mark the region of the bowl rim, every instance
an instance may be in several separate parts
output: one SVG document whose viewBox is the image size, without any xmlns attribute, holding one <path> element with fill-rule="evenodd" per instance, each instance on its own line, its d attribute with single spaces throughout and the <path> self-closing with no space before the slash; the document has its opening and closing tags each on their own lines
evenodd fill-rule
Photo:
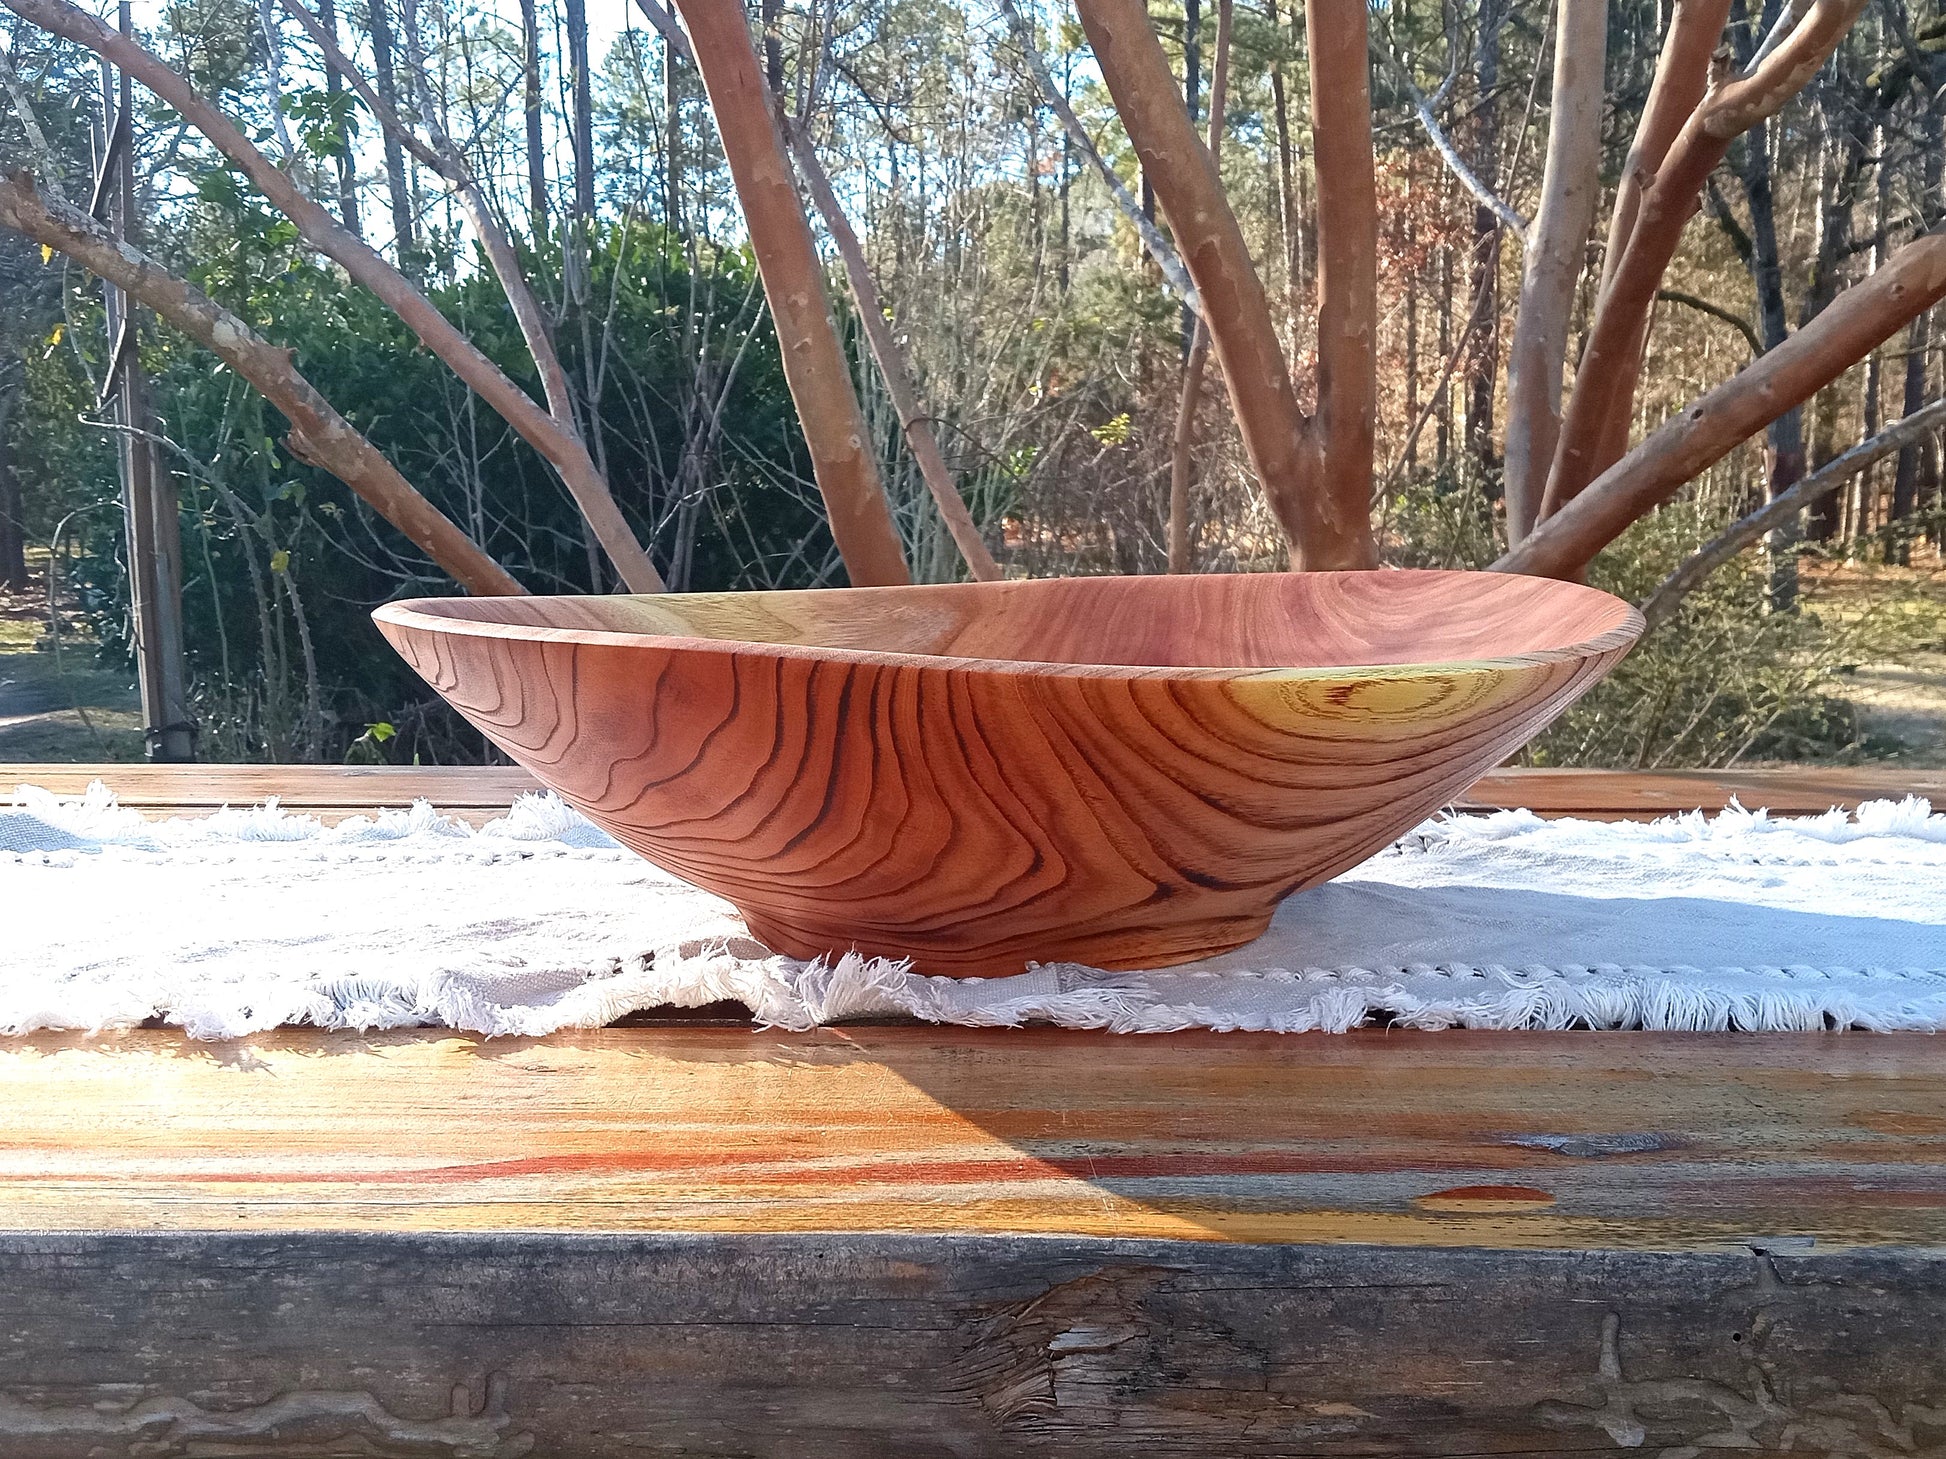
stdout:
<svg viewBox="0 0 1946 1459">
<path fill-rule="evenodd" d="M 1316 666 L 1179 666 L 1111 664 L 987 658 L 772 642 L 695 635 L 643 633 L 609 629 L 557 628 L 451 615 L 428 608 L 456 601 L 454 597 L 424 597 L 387 602 L 371 612 L 374 622 L 407 630 L 477 638 L 822 661 L 886 667 L 926 668 L 979 674 L 1069 678 L 1255 682 L 1402 679 L 1522 671 L 1565 662 L 1577 662 L 1632 647 L 1647 629 L 1642 613 L 1622 598 L 1584 584 L 1535 576 L 1531 580 L 1579 594 L 1591 594 L 1623 609 L 1616 625 L 1588 639 L 1553 648 L 1464 659 Z M 808 592 L 909 593 L 933 588 L 974 589 L 1022 582 L 1167 580 L 1160 574 L 1009 580 L 1004 583 L 925 584 L 837 589 L 766 589 L 715 593 L 707 596 L 752 598 Z M 1460 569 L 1380 569 L 1273 574 L 1263 576 L 1345 577 L 1377 574 L 1389 578 L 1506 578 L 1529 576 Z M 578 599 L 597 595 L 547 594 L 533 597 Z M 659 598 L 660 594 L 622 594 L 613 596 Z"/>
</svg>

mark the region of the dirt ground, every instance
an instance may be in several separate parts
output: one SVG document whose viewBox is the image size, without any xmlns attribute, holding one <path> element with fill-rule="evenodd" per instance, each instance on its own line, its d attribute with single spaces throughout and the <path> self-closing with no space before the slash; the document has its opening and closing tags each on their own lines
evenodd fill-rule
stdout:
<svg viewBox="0 0 1946 1459">
<path fill-rule="evenodd" d="M 1898 745 L 1890 755 L 1874 756 L 1874 761 L 1934 768 L 1946 766 L 1946 561 L 1934 553 L 1906 568 L 1856 565 L 1805 566 L 1806 599 L 1817 609 L 1851 617 L 1868 612 L 1882 619 L 1886 638 L 1896 646 L 1884 659 L 1862 662 L 1837 678 L 1833 694 L 1856 709 L 1862 735 L 1874 742 Z"/>
<path fill-rule="evenodd" d="M 0 587 L 0 762 L 43 761 L 136 761 L 143 755 L 138 695 L 132 676 L 98 667 L 94 648 L 63 615 L 62 650 L 57 656 L 49 635 L 46 599 L 38 586 L 24 595 Z"/>
</svg>

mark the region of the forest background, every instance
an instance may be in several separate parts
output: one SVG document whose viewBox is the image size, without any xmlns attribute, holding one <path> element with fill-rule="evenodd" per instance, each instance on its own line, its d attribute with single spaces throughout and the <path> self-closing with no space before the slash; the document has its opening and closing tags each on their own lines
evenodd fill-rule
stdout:
<svg viewBox="0 0 1946 1459">
<path fill-rule="evenodd" d="M 1153 219 L 1153 201 L 1072 16 L 1061 8 L 932 0 L 767 0 L 751 15 L 772 85 L 804 130 L 855 229 L 955 486 L 1000 569 L 1018 575 L 1166 570 L 1171 479 L 1188 480 L 1193 566 L 1237 572 L 1285 565 L 1217 384 L 1185 396 L 1188 318 L 1055 104 L 1070 105 L 1112 173 Z M 624 2 L 340 0 L 312 12 L 390 103 L 451 138 L 522 259 L 560 356 L 575 418 L 627 522 L 673 590 L 806 586 L 843 582 L 712 118 L 693 66 Z M 1377 531 L 1389 565 L 1484 567 L 1505 549 L 1501 488 L 1507 344 L 1547 138 L 1551 16 L 1546 0 L 1393 0 L 1372 10 L 1374 108 L 1381 198 Z M 446 576 L 340 483 L 292 453 L 283 418 L 213 354 L 153 322 L 132 338 L 149 381 L 153 444 L 179 495 L 190 706 L 203 759 L 464 762 L 489 754 L 377 639 L 366 614 L 386 598 L 455 590 Z M 1938 433 L 1857 476 L 1689 594 L 1617 673 L 1526 753 L 1531 763 L 1655 766 L 1830 758 L 1946 762 L 1946 581 Z M 1874 0 L 1811 86 L 1730 150 L 1664 284 L 1637 407 L 1637 435 L 1770 348 L 1946 212 L 1946 19 L 1931 1 Z M 617 578 L 548 465 L 374 299 L 319 256 L 177 114 L 136 89 L 134 231 L 145 250 L 296 357 L 307 378 L 434 503 L 535 592 L 616 591 Z M 114 348 L 99 283 L 63 258 L 0 230 L 0 759 L 139 757 L 116 423 L 101 396 Z M 188 0 L 135 12 L 140 37 L 234 118 L 298 185 L 418 284 L 500 369 L 538 395 L 535 368 L 452 187 L 383 131 L 279 0 Z M 1304 389 L 1315 265 L 1303 16 L 1288 0 L 1236 0 L 1227 66 L 1222 171 Z M 1636 600 L 1763 497 L 1783 449 L 1810 471 L 1938 399 L 1946 379 L 1946 321 L 1922 315 L 1855 369 L 1639 523 L 1595 562 L 1593 581 Z M 0 23 L 0 167 L 85 198 L 114 118 L 114 86 L 91 53 L 7 15 Z M 914 460 L 835 256 L 827 283 L 908 559 L 925 580 L 965 571 Z M 1602 134 L 1605 197 L 1620 174 L 1669 17 L 1661 0 L 1611 0 Z M 1198 0 L 1150 6 L 1193 115 L 1211 103 L 1213 22 Z M 1777 17 L 1736 0 L 1731 31 L 1753 45 Z M 1572 323 L 1586 329 L 1594 267 Z"/>
</svg>

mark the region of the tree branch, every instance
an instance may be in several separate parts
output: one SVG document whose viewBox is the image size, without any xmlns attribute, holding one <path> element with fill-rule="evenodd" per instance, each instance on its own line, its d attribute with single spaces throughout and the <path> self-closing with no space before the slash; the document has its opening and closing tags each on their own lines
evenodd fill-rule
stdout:
<svg viewBox="0 0 1946 1459">
<path fill-rule="evenodd" d="M 1845 481 L 1946 426 L 1946 399 L 1936 401 L 1891 424 L 1870 440 L 1848 450 L 1735 523 L 1679 565 L 1639 606 L 1651 630 L 1673 615 L 1684 599 L 1710 575 L 1767 533 L 1787 523 Z"/>
<path fill-rule="evenodd" d="M 306 195 L 181 75 L 151 52 L 65 0 L 0 0 L 28 22 L 89 48 L 169 103 L 296 225 L 302 237 L 385 303 L 413 333 L 555 467 L 627 584 L 638 591 L 659 591 L 662 583 L 615 504 L 577 432 L 554 419 L 512 381 L 393 266 Z"/>
<path fill-rule="evenodd" d="M 520 594 L 526 590 L 457 526 L 406 482 L 389 461 L 334 409 L 296 368 L 290 351 L 270 344 L 195 288 L 112 235 L 80 210 L 40 195 L 28 174 L 0 178 L 0 224 L 68 257 L 153 310 L 223 360 L 291 421 L 288 444 L 294 455 L 338 477 L 470 592 L 488 595 Z"/>
<path fill-rule="evenodd" d="M 1706 180 L 1737 137 L 1772 116 L 1816 74 L 1860 13 L 1866 0 L 1815 0 L 1801 23 L 1759 63 L 1740 77 L 1713 83 L 1681 129 L 1650 184 L 1642 191 L 1640 207 L 1619 261 L 1614 260 L 1589 335 L 1543 503 L 1543 516 L 1557 512 L 1609 464 L 1608 453 L 1617 449 L 1612 423 L 1629 412 L 1654 295 L 1678 245 L 1688 218 L 1697 210 Z"/>
<path fill-rule="evenodd" d="M 1051 75 L 1030 28 L 1013 0 L 997 0 L 1044 100 L 1055 113 L 1080 154 L 1103 181 L 1118 209 L 1128 220 L 1171 288 L 1199 318 L 1203 308 L 1194 283 L 1174 246 L 1150 218 L 1104 158 Z"/>
<path fill-rule="evenodd" d="M 1386 57 L 1406 92 L 1419 123 L 1449 172 L 1482 205 L 1495 214 L 1519 241 L 1525 243 L 1530 226 L 1529 220 L 1523 217 L 1472 170 L 1438 122 L 1432 110 L 1432 103 L 1419 88 L 1404 60 L 1387 48 Z"/>
<path fill-rule="evenodd" d="M 1657 290 L 1657 300 L 1678 304 L 1709 316 L 1730 325 L 1740 333 L 1749 347 L 1753 357 L 1764 353 L 1764 347 L 1754 327 L 1742 315 L 1690 293 L 1665 287 Z"/>
<path fill-rule="evenodd" d="M 1504 468 L 1507 531 L 1510 545 L 1524 538 L 1536 520 L 1560 428 L 1560 405 L 1574 292 L 1584 269 L 1599 189 L 1600 135 L 1606 48 L 1607 0 L 1558 0 L 1549 136 L 1541 200 L 1527 246 L 1520 299 L 1509 357 L 1509 409 Z"/>
<path fill-rule="evenodd" d="M 844 264 L 861 323 L 910 448 L 940 515 L 975 580 L 996 581 L 1003 575 L 980 534 L 941 453 L 866 260 L 863 249 L 804 128 L 793 121 L 783 123 L 799 172 Z"/>
<path fill-rule="evenodd" d="M 328 31 L 300 0 L 282 0 L 282 4 L 319 47 L 327 66 L 344 80 L 370 109 L 386 133 L 451 186 L 479 240 L 514 315 L 524 343 L 540 375 L 549 415 L 562 433 L 579 443 L 583 440 L 575 418 L 573 397 L 541 308 L 525 276 L 517 251 L 461 151 L 428 105 L 418 107 L 432 142 L 423 140 L 355 67 Z M 608 533 L 589 519 L 627 586 L 639 592 L 662 591 L 661 579 L 617 513 Z M 573 492 L 577 499 L 597 490 L 613 511 L 613 501 L 605 479 L 589 457 L 581 490 Z M 608 539 L 616 531 L 628 534 L 622 550 L 638 560 L 625 565 Z M 411 55 L 415 91 L 423 87 L 423 57 Z M 407 26 L 408 48 L 417 51 L 417 27 Z"/>
<path fill-rule="evenodd" d="M 1946 229 L 1906 244 L 1872 275 L 1846 290 L 1804 327 L 1668 421 L 1495 564 L 1497 570 L 1571 578 L 1630 525 L 1773 420 L 1809 398 L 1946 295 Z"/>
<path fill-rule="evenodd" d="M 854 586 L 904 584 L 910 575 L 824 289 L 824 274 L 740 0 L 677 0 L 716 120 L 782 350 L 783 364 L 835 542 Z"/>
</svg>

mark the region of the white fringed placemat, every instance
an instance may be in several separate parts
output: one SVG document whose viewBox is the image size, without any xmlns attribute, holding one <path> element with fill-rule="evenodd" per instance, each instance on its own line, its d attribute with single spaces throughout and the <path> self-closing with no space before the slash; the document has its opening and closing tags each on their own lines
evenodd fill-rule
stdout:
<svg viewBox="0 0 1946 1459">
<path fill-rule="evenodd" d="M 330 826 L 268 806 L 150 824 L 96 786 L 79 800 L 24 787 L 0 811 L 0 1032 L 124 1027 L 157 1017 L 201 1038 L 231 1038 L 291 1022 L 346 1029 L 435 1024 L 498 1035 L 598 1026 L 636 1009 L 738 1000 L 763 1023 L 797 1030 L 848 1018 L 898 1014 L 958 1025 L 1055 1024 L 1130 1033 L 1206 1029 L 1339 1032 L 1375 1020 L 1424 1028 L 1939 1029 L 1946 1026 L 1946 820 L 1917 799 L 1786 821 L 1736 809 L 1642 824 L 1544 821 L 1524 811 L 1432 821 L 1356 871 L 1288 901 L 1265 939 L 1207 963 L 1137 975 L 1050 964 L 1013 978 L 950 981 L 852 955 L 830 966 L 775 957 L 748 938 L 730 906 L 643 863 L 552 797 L 529 796 L 477 833 L 425 806 Z"/>
</svg>

